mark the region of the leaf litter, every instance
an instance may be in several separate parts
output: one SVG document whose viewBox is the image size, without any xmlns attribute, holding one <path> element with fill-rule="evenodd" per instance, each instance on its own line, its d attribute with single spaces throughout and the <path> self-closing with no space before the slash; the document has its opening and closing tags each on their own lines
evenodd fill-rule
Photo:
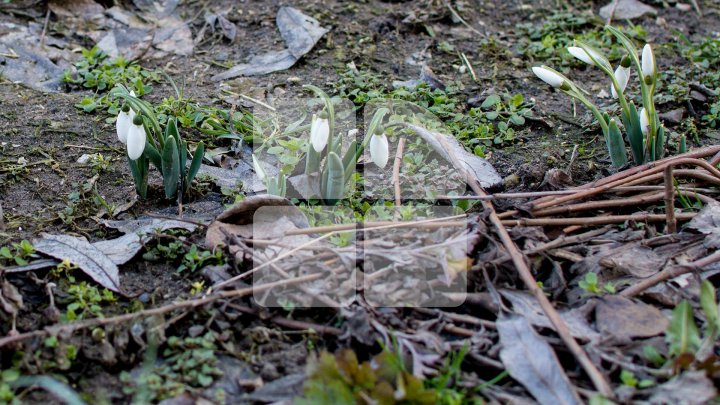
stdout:
<svg viewBox="0 0 720 405">
<path fill-rule="evenodd" d="M 505 242 L 492 232 L 487 212 L 472 214 L 466 224 L 445 229 L 417 228 L 372 234 L 370 238 L 351 238 L 343 248 L 322 238 L 326 231 L 310 226 L 306 214 L 284 199 L 253 195 L 216 216 L 217 207 L 182 207 L 214 221 L 204 230 L 208 250 L 221 245 L 231 253 L 228 264 L 213 266 L 212 291 L 201 287 L 196 295 L 172 296 L 144 312 L 46 330 L 58 331 L 59 340 L 72 339 L 74 331 L 98 327 L 107 337 L 92 329 L 92 338 L 123 352 L 129 346 L 147 348 L 153 331 L 171 330 L 176 323 L 194 337 L 206 330 L 216 330 L 225 353 L 246 355 L 232 336 L 234 332 L 263 350 L 274 348 L 266 342 L 287 340 L 289 335 L 265 326 L 279 318 L 315 337 L 307 343 L 356 348 L 357 353 L 376 349 L 376 341 L 399 352 L 412 375 L 429 379 L 443 370 L 443 361 L 455 350 L 468 346 L 462 369 L 453 379 L 468 386 L 483 387 L 483 395 L 498 401 L 554 403 L 578 403 L 593 386 L 571 360 L 555 323 L 534 296 L 522 290 Z M 718 268 L 701 261 L 717 249 L 717 205 L 710 203 L 676 234 L 664 235 L 661 221 L 629 219 L 586 237 L 550 223 L 523 226 L 522 220 L 573 219 L 576 214 L 542 216 L 534 205 L 548 201 L 540 199 L 500 205 L 499 214 L 539 282 L 556 307 L 561 320 L 620 394 L 618 399 L 668 403 L 704 403 L 716 396 L 712 358 L 708 364 L 669 357 L 668 347 L 692 347 L 708 340 L 695 297 L 701 281 L 716 276 Z M 156 230 L 179 229 L 196 230 L 195 224 L 183 221 L 150 219 L 138 221 L 107 221 L 103 224 L 126 235 L 92 243 L 77 236 L 44 234 L 34 243 L 38 252 L 55 257 L 70 258 L 101 285 L 122 292 L 118 267 L 133 259 Z M 102 31 L 108 50 L 134 58 L 167 52 L 189 53 L 199 44 L 176 14 L 177 3 L 137 1 L 138 15 L 116 8 L 105 10 L 103 17 L 122 24 Z M 267 362 L 262 373 L 245 375 L 250 381 L 233 384 L 232 399 L 263 402 L 288 401 L 300 394 L 309 374 L 272 370 L 283 362 Z M 275 20 L 288 49 L 269 56 L 270 69 L 293 64 L 314 47 L 325 29 L 304 14 L 281 8 Z M 427 142 L 450 162 L 471 173 L 472 179 L 489 188 L 503 182 L 497 171 L 445 135 L 426 131 Z M 451 305 L 426 311 L 383 304 L 416 298 L 415 304 L 454 296 L 441 288 L 456 280 L 466 281 L 474 298 L 457 308 Z M 32 287 L 14 288 L 3 273 L 2 310 L 14 320 L 30 302 L 48 299 L 45 295 L 21 299 Z M 254 177 L 247 162 L 241 160 L 227 167 L 212 167 L 225 187 L 252 183 Z M 476 277 L 479 270 L 489 272 L 514 314 L 498 314 L 498 306 L 482 299 L 487 287 Z M 222 12 L 199 13 L 210 31 L 218 29 L 228 42 L 237 37 L 237 26 Z M 254 271 L 253 285 L 278 285 L 247 296 L 247 278 L 237 276 L 263 265 L 267 271 Z M 39 329 L 37 335 L 16 337 L 14 327 L 0 346 L 55 335 Z M 627 370 L 640 380 L 658 377 L 654 385 L 634 386 L 631 378 L 618 379 Z M 294 306 L 310 305 L 316 299 L 327 305 L 311 316 Z M 596 218 L 622 212 L 603 207 L 587 214 Z M 57 8 L 58 17 L 94 19 L 97 13 L 74 16 Z M 90 344 L 85 342 L 85 359 L 99 359 Z M 433 244 L 430 255 L 415 248 L 420 241 Z M 342 328 L 342 334 L 321 332 L 332 323 Z M 132 323 L 131 333 L 119 325 L 137 318 L 149 321 Z M 145 26 L 150 15 L 165 27 Z M 181 394 L 174 401 L 194 401 L 197 397 Z M 672 316 L 667 309 L 689 298 Z M 282 357 L 299 350 L 291 347 L 277 353 Z M 493 373 L 505 370 L 510 375 L 495 380 Z M 137 31 L 126 36 L 122 29 L 135 25 Z M 657 357 L 645 352 L 644 347 L 657 348 Z M 243 175 L 228 173 L 245 164 Z M 596 274 L 595 285 L 586 281 L 589 273 Z M 589 197 L 597 202 L 608 201 L 596 194 Z M 175 216 L 178 208 L 170 207 L 165 214 Z M 335 231 L 359 233 L 354 227 Z M 284 284 L 319 275 L 309 281 Z M 210 399 L 211 390 L 198 395 Z M 260 184 L 249 189 L 263 192 Z M 259 306 L 276 303 L 276 309 Z"/>
</svg>

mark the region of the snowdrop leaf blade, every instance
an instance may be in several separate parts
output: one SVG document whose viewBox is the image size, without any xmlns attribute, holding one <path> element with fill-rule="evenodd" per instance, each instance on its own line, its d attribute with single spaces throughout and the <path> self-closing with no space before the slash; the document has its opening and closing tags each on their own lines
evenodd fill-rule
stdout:
<svg viewBox="0 0 720 405">
<path fill-rule="evenodd" d="M 608 135 L 607 144 L 612 163 L 616 167 L 621 167 L 627 163 L 627 159 L 623 137 L 619 129 L 615 120 L 611 119 L 608 127 L 609 131 Z"/>
<path fill-rule="evenodd" d="M 335 201 L 343 197 L 345 181 L 345 173 L 342 161 L 338 155 L 334 152 L 330 152 L 328 155 L 327 166 L 326 168 L 327 172 L 327 177 L 324 197 L 326 200 Z"/>
<path fill-rule="evenodd" d="M 177 193 L 180 170 L 177 143 L 174 137 L 171 136 L 166 139 L 162 157 L 163 175 L 163 179 L 166 198 L 170 199 L 176 196 Z"/>
<path fill-rule="evenodd" d="M 186 183 L 187 182 L 185 186 L 188 191 L 201 166 L 205 150 L 204 143 L 200 142 L 197 146 L 193 155 L 191 163 L 188 171 Z"/>
</svg>

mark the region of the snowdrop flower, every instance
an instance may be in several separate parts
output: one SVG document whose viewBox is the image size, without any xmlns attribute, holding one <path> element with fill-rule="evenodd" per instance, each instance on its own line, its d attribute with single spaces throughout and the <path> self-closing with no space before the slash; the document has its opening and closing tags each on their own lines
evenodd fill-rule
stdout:
<svg viewBox="0 0 720 405">
<path fill-rule="evenodd" d="M 389 144 L 386 136 L 381 129 L 375 134 L 373 134 L 370 140 L 370 154 L 372 162 L 375 163 L 378 167 L 383 168 L 386 166 L 389 158 Z"/>
<path fill-rule="evenodd" d="M 254 154 L 252 154 L 252 158 L 254 170 L 260 181 L 264 181 L 266 176 L 266 174 L 260 163 L 257 158 Z"/>
<path fill-rule="evenodd" d="M 127 147 L 128 157 L 132 160 L 136 160 L 143 154 L 147 140 L 147 136 L 143 125 L 143 121 L 141 115 L 136 115 L 133 119 L 133 121 L 127 133 Z"/>
<path fill-rule="evenodd" d="M 544 66 L 539 67 L 533 67 L 532 69 L 534 74 L 542 80 L 548 84 L 555 88 L 561 88 L 565 83 L 565 79 L 561 75 L 550 69 Z"/>
<path fill-rule="evenodd" d="M 648 116 L 647 110 L 643 107 L 644 108 L 641 108 L 639 112 L 640 124 L 643 135 L 647 135 L 650 129 L 649 117 Z"/>
<path fill-rule="evenodd" d="M 648 78 L 649 76 L 651 81 L 655 74 L 656 64 L 654 54 L 650 45 L 651 44 L 646 44 L 643 49 L 642 53 L 641 64 L 643 76 L 647 82 Z"/>
<path fill-rule="evenodd" d="M 329 123 L 327 113 L 321 112 L 319 116 L 313 115 L 311 126 L 311 132 L 310 136 L 312 145 L 315 151 L 319 153 L 324 149 L 328 142 L 329 136 Z"/>
<path fill-rule="evenodd" d="M 595 65 L 597 64 L 593 61 L 593 57 L 596 61 L 600 62 L 604 60 L 604 57 L 597 52 L 593 50 L 588 48 L 588 51 L 580 47 L 573 46 L 567 48 L 569 52 L 576 58 L 582 61 L 587 64 L 591 65 Z"/>
<path fill-rule="evenodd" d="M 118 138 L 123 144 L 127 144 L 127 136 L 131 125 L 132 125 L 135 113 L 126 103 L 120 111 L 116 120 L 116 130 Z"/>
<path fill-rule="evenodd" d="M 133 120 L 136 114 L 126 103 L 123 106 L 117 117 L 116 122 L 116 131 L 118 138 L 123 144 L 127 144 L 127 138 L 128 132 L 133 122 Z M 136 96 L 133 90 L 129 94 L 134 97 Z"/>
<path fill-rule="evenodd" d="M 621 91 L 624 91 L 629 81 L 630 75 L 630 69 L 621 65 L 615 70 L 614 75 L 617 81 Z M 616 99 L 619 97 L 614 84 L 612 84 L 611 89 L 612 97 Z"/>
</svg>

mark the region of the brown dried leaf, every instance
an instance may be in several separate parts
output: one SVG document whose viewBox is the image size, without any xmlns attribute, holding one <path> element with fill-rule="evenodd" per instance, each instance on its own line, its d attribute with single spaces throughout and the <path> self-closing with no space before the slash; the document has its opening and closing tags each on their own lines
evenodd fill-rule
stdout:
<svg viewBox="0 0 720 405">
<path fill-rule="evenodd" d="M 720 248 L 720 203 L 713 201 L 707 203 L 703 209 L 693 218 L 687 226 L 688 228 L 696 230 L 708 236 L 704 242 L 705 247 L 715 249 Z"/>
<path fill-rule="evenodd" d="M 99 249 L 91 244 L 84 238 L 78 238 L 66 235 L 55 235 L 43 233 L 41 238 L 34 241 L 33 244 L 36 250 L 47 255 L 61 260 L 66 259 L 77 266 L 90 277 L 104 287 L 116 292 L 122 293 L 120 285 L 118 266 Z"/>
<path fill-rule="evenodd" d="M 612 336 L 621 342 L 629 341 L 634 338 L 643 338 L 663 334 L 669 323 L 667 318 L 655 307 L 619 296 L 609 295 L 601 298 L 596 306 L 596 324 L 599 332 L 605 336 Z"/>
<path fill-rule="evenodd" d="M 509 317 L 501 317 L 496 323 L 502 347 L 500 354 L 500 358 L 510 375 L 524 386 L 540 404 L 582 404 L 578 395 L 561 366 L 555 353 L 548 343 L 537 334 L 527 319 L 521 316 L 514 315 Z"/>
</svg>

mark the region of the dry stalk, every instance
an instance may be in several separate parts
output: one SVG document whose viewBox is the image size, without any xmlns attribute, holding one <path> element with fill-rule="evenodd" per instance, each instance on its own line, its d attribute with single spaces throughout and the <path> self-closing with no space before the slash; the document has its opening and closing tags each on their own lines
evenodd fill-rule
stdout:
<svg viewBox="0 0 720 405">
<path fill-rule="evenodd" d="M 20 342 L 36 337 L 54 336 L 100 326 L 115 324 L 131 321 L 137 318 L 161 315 L 178 310 L 197 308 L 221 299 L 240 298 L 277 287 L 291 285 L 313 281 L 322 278 L 323 274 L 317 273 L 294 278 L 245 288 L 226 291 L 218 291 L 211 295 L 186 301 L 177 302 L 154 308 L 106 318 L 95 318 L 59 325 L 53 325 L 40 330 L 6 336 L 0 339 L 0 348 L 13 343 Z"/>
</svg>

